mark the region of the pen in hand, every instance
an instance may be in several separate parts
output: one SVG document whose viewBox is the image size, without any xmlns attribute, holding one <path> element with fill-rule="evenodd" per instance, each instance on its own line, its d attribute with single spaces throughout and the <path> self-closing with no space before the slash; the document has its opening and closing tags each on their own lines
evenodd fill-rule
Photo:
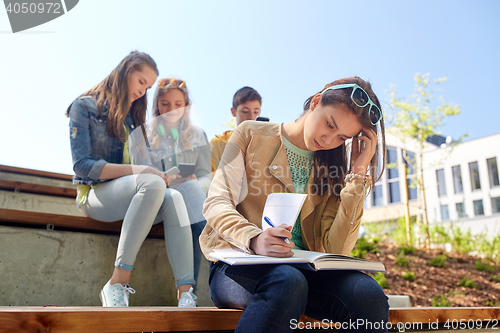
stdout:
<svg viewBox="0 0 500 333">
<path fill-rule="evenodd" d="M 264 219 L 266 223 L 270 226 L 274 228 L 276 228 L 276 227 L 270 219 L 266 216 L 265 215 Z M 289 239 L 285 237 L 281 237 L 280 235 L 280 238 L 288 244 L 290 244 Z"/>
</svg>

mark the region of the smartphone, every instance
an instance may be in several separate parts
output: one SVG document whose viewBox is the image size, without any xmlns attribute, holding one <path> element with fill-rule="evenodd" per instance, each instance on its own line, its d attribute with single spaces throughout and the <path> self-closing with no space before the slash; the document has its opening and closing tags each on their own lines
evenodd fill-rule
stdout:
<svg viewBox="0 0 500 333">
<path fill-rule="evenodd" d="M 269 122 L 269 118 L 267 117 L 263 117 L 259 116 L 254 120 L 259 121 Z"/>
<path fill-rule="evenodd" d="M 179 163 L 178 168 L 180 172 L 181 177 L 184 178 L 185 178 L 193 174 L 194 174 L 195 168 L 195 164 L 189 163 Z"/>
<path fill-rule="evenodd" d="M 168 176 L 172 176 L 177 174 L 181 171 L 176 167 L 175 166 L 171 168 L 164 172 L 164 174 Z"/>
</svg>

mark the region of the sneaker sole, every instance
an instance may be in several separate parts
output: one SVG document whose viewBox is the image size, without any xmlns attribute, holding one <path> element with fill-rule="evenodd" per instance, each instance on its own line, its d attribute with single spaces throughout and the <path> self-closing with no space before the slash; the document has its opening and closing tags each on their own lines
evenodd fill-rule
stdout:
<svg viewBox="0 0 500 333">
<path fill-rule="evenodd" d="M 102 290 L 101 289 L 99 296 L 100 299 L 103 307 L 108 307 L 105 297 L 105 296 Z"/>
</svg>

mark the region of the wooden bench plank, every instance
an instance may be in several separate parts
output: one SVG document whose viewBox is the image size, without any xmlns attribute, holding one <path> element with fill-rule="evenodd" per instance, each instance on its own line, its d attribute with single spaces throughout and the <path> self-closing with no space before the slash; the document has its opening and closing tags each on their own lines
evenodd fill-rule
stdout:
<svg viewBox="0 0 500 333">
<path fill-rule="evenodd" d="M 16 167 L 4 165 L 0 165 L 0 171 L 3 172 L 15 173 L 42 177 L 55 179 L 66 180 L 72 180 L 72 175 L 57 173 L 38 170 Z"/>
<path fill-rule="evenodd" d="M 47 195 L 54 196 L 58 196 L 65 197 L 76 198 L 77 192 L 75 188 L 66 188 L 54 186 L 16 181 L 0 179 L 0 189 L 31 193 Z"/>
<path fill-rule="evenodd" d="M 107 308 L 94 307 L 0 307 L 0 332 L 48 332 L 52 333 L 63 332 L 115 332 L 190 331 L 221 331 L 234 330 L 241 315 L 241 310 L 218 309 L 213 307 L 201 308 L 152 307 Z M 500 320 L 500 308 L 466 308 L 454 307 L 452 308 L 393 308 L 389 310 L 390 322 L 394 325 L 401 323 L 422 323 L 424 330 L 428 328 L 428 323 L 438 320 L 441 325 L 448 320 L 482 320 Z M 300 320 L 304 323 L 311 322 L 308 317 L 303 316 Z"/>
<path fill-rule="evenodd" d="M 3 222 L 11 224 L 30 225 L 52 225 L 57 228 L 57 227 L 70 230 L 83 231 L 89 231 L 107 234 L 119 234 L 121 230 L 122 221 L 114 222 L 102 222 L 87 217 L 37 212 L 29 211 L 0 208 L 0 222 Z M 164 234 L 163 225 L 153 225 L 148 237 L 155 238 L 164 238 Z"/>
</svg>

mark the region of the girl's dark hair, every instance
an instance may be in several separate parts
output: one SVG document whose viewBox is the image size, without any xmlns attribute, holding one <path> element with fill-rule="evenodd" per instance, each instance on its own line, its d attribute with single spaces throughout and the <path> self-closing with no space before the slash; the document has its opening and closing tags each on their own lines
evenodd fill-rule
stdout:
<svg viewBox="0 0 500 333">
<path fill-rule="evenodd" d="M 345 187 L 345 176 L 351 171 L 346 153 L 346 144 L 330 150 L 317 150 L 314 159 L 314 181 L 316 193 L 320 195 L 327 194 L 332 195 L 338 199 L 340 198 L 340 191 L 335 189 Z M 377 150 L 371 161 L 368 169 L 372 182 L 372 188 L 381 176 L 384 170 L 386 157 L 385 132 L 384 122 L 383 118 L 379 121 L 380 127 L 377 132 L 377 125 L 372 125 L 367 111 L 367 107 L 358 107 L 351 99 L 352 88 L 344 88 L 346 89 L 330 90 L 326 91 L 321 97 L 320 106 L 339 105 L 344 106 L 356 116 L 363 128 L 371 128 L 378 136 Z M 373 91 L 369 82 L 365 81 L 358 77 L 339 79 L 326 85 L 318 94 L 320 94 L 329 87 L 344 84 L 356 84 L 364 89 L 374 103 L 382 110 L 379 100 Z M 305 102 L 303 116 L 309 111 L 312 100 L 317 94 L 308 98 Z M 379 158 L 378 154 L 380 144 L 382 148 L 381 170 L 378 170 L 379 166 Z"/>
<path fill-rule="evenodd" d="M 129 75 L 134 71 L 142 71 L 146 65 L 159 75 L 156 63 L 148 54 L 137 51 L 131 51 L 119 64 L 104 80 L 80 96 L 93 96 L 96 100 L 99 116 L 102 116 L 103 111 L 107 112 L 106 131 L 113 137 L 125 143 L 126 137 L 123 126 L 128 112 L 131 112 L 135 127 L 145 123 L 147 107 L 147 98 L 146 94 L 130 104 L 128 81 Z M 65 114 L 69 117 L 71 104 Z M 106 104 L 108 110 L 102 110 Z"/>
</svg>

